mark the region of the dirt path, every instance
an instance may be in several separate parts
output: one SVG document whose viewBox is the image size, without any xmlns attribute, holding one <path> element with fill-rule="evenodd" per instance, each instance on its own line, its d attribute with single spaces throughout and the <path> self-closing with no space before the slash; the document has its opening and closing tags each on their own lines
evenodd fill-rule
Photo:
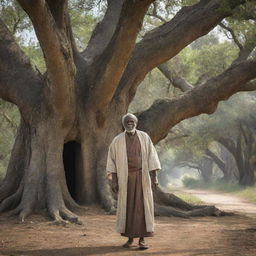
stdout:
<svg viewBox="0 0 256 256">
<path fill-rule="evenodd" d="M 18 256 L 82 256 L 86 255 L 129 256 L 143 255 L 164 256 L 256 256 L 256 214 L 251 213 L 250 216 L 243 215 L 220 217 L 205 217 L 186 219 L 170 217 L 156 217 L 156 228 L 155 237 L 146 239 L 151 248 L 146 251 L 140 251 L 135 248 L 128 250 L 119 246 L 124 243 L 125 239 L 115 232 L 115 216 L 106 215 L 103 211 L 96 207 L 91 207 L 81 219 L 86 223 L 80 226 L 71 224 L 64 226 L 56 226 L 51 224 L 48 219 L 41 216 L 32 216 L 24 223 L 17 223 L 16 219 L 12 219 L 8 218 L 4 215 L 0 216 L 0 255 Z M 223 209 L 220 204 L 225 206 L 233 200 L 222 197 L 222 201 L 218 201 L 218 206 Z M 202 196 L 210 200 L 211 196 L 197 192 Z M 233 207 L 238 203 L 233 201 Z"/>
<path fill-rule="evenodd" d="M 244 214 L 250 216 L 255 216 L 256 214 L 256 204 L 251 203 L 243 199 L 233 196 L 232 196 L 227 193 L 222 193 L 214 191 L 196 190 L 189 190 L 187 189 L 183 191 L 190 194 L 191 194 L 197 197 L 207 204 L 211 204 L 214 205 L 222 210 L 235 212 L 236 213 Z"/>
</svg>

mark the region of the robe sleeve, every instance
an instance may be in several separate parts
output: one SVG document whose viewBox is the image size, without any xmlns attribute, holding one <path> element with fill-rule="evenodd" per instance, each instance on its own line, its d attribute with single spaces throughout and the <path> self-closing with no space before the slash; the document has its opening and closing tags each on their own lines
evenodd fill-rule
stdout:
<svg viewBox="0 0 256 256">
<path fill-rule="evenodd" d="M 107 160 L 107 164 L 106 169 L 107 175 L 110 179 L 111 178 L 111 174 L 113 173 L 117 173 L 116 164 L 115 150 L 113 142 L 112 142 L 110 146 L 109 147 Z"/>
<path fill-rule="evenodd" d="M 157 170 L 161 170 L 161 166 L 158 156 L 157 152 L 149 136 L 148 135 L 149 143 L 149 148 L 148 163 L 149 171 Z"/>
</svg>

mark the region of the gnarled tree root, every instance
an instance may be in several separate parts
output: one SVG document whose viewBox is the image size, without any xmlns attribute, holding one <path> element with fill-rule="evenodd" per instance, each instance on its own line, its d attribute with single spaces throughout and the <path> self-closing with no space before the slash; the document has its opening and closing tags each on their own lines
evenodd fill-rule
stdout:
<svg viewBox="0 0 256 256">
<path fill-rule="evenodd" d="M 0 212 L 9 211 L 7 210 L 12 209 L 16 207 L 20 201 L 22 195 L 23 187 L 21 184 L 20 186 L 16 192 L 10 196 L 5 198 L 0 204 Z"/>
<path fill-rule="evenodd" d="M 155 215 L 158 216 L 169 216 L 186 218 L 200 216 L 220 216 L 227 215 L 222 211 L 213 206 L 206 206 L 199 209 L 196 209 L 187 211 L 175 209 L 175 208 L 157 204 L 155 204 Z"/>
<path fill-rule="evenodd" d="M 232 215 L 232 213 L 228 213 L 220 210 L 214 206 L 202 205 L 192 205 L 179 198 L 173 194 L 164 192 L 158 187 L 154 189 L 155 213 L 156 216 L 171 216 L 187 218 L 197 216 L 219 216 Z"/>
</svg>

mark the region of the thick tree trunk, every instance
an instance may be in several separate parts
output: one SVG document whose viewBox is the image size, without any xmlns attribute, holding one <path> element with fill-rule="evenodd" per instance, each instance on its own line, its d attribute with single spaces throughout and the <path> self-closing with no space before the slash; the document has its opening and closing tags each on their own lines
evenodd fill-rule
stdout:
<svg viewBox="0 0 256 256">
<path fill-rule="evenodd" d="M 7 170 L 7 172 L 5 178 L 2 182 L 1 186 L 0 187 L 0 201 L 1 201 L 13 194 L 18 190 L 21 181 L 24 174 L 24 170 L 27 165 L 29 158 L 28 158 L 30 150 L 29 129 L 27 125 L 25 124 L 23 120 L 21 120 L 21 123 L 17 133 L 15 143 L 12 150 L 11 156 Z"/>
<path fill-rule="evenodd" d="M 79 206 L 73 200 L 67 192 L 62 158 L 64 139 L 64 132 L 54 119 L 49 119 L 42 122 L 29 124 L 22 120 L 17 136 L 8 170 L 5 178 L 0 188 L 1 201 L 0 208 L 1 211 L 14 209 L 13 213 L 19 214 L 20 219 L 24 221 L 25 217 L 35 210 L 47 208 L 50 214 L 54 220 L 59 221 L 63 219 L 76 222 L 79 220 L 67 209 L 66 204 L 72 209 Z"/>
<path fill-rule="evenodd" d="M 252 144 L 253 140 L 251 137 L 248 141 L 245 136 L 249 136 L 242 132 L 242 127 L 239 133 L 235 142 L 230 138 L 225 138 L 221 137 L 216 140 L 223 145 L 233 156 L 235 160 L 237 167 L 239 176 L 238 177 L 238 181 L 241 186 L 251 186 L 255 184 L 255 179 L 254 168 L 250 160 L 253 155 L 252 148 L 253 142 Z"/>
<path fill-rule="evenodd" d="M 200 171 L 201 169 L 201 175 L 205 183 L 210 183 L 212 179 L 213 171 L 213 161 L 210 159 L 206 157 L 205 157 L 201 160 L 200 167 L 201 165 Z"/>
</svg>

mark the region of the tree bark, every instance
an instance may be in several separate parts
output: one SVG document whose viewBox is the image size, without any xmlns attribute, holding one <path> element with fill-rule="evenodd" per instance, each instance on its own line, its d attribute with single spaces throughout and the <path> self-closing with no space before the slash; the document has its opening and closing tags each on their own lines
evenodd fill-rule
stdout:
<svg viewBox="0 0 256 256">
<path fill-rule="evenodd" d="M 222 172 L 223 174 L 223 180 L 227 182 L 230 180 L 230 176 L 228 171 L 227 168 L 227 167 L 224 161 L 221 161 L 223 160 L 219 158 L 216 154 L 211 151 L 212 150 L 207 149 L 206 153 L 216 164 Z"/>
</svg>

